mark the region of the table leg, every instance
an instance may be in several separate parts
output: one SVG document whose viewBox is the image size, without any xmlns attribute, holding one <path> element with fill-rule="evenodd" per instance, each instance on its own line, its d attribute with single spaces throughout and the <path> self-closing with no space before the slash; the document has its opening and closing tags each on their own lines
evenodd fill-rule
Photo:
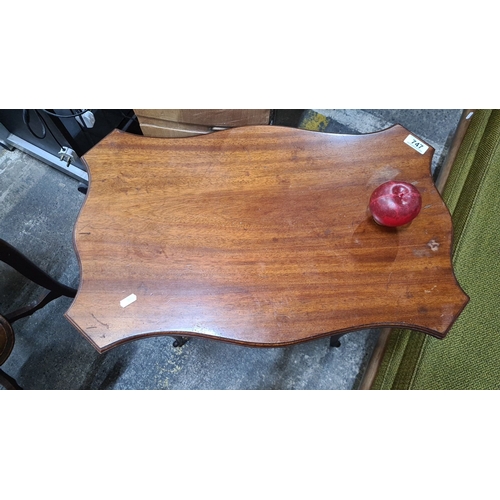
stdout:
<svg viewBox="0 0 500 500">
<path fill-rule="evenodd" d="M 173 347 L 180 347 L 184 345 L 189 339 L 188 337 L 176 336 L 174 336 L 175 341 L 173 343 Z"/>
<path fill-rule="evenodd" d="M 337 335 L 332 335 L 330 338 L 330 347 L 335 347 L 337 348 L 341 346 L 340 339 L 341 337 L 345 335 L 346 334 L 335 334 Z"/>
</svg>

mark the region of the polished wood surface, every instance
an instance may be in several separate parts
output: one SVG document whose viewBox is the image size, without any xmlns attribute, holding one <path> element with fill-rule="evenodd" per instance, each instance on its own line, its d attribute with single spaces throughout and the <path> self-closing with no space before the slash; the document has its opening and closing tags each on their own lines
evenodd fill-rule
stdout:
<svg viewBox="0 0 500 500">
<path fill-rule="evenodd" d="M 283 346 L 327 335 L 371 327 L 404 326 L 442 338 L 468 300 L 453 276 L 450 256 L 452 232 L 451 217 L 430 177 L 431 147 L 422 155 L 403 142 L 410 132 L 400 126 L 362 136 L 336 135 L 272 126 L 257 126 L 231 129 L 202 136 L 179 139 L 148 138 L 115 131 L 84 156 L 90 175 L 89 192 L 75 227 L 75 243 L 81 266 L 80 289 L 66 316 L 100 352 L 131 339 L 160 334 L 201 336 L 254 346 Z M 370 195 L 376 187 L 387 180 L 402 180 L 416 185 L 422 194 L 423 207 L 419 216 L 407 227 L 392 229 L 375 225 L 367 209 Z M 119 302 L 133 293 L 137 299 L 124 308 Z"/>
<path fill-rule="evenodd" d="M 211 133 L 216 128 L 226 128 L 256 125 L 267 125 L 270 121 L 271 110 L 267 109 L 135 109 L 134 111 L 139 121 L 141 129 L 144 135 L 150 137 L 184 137 Z"/>
</svg>

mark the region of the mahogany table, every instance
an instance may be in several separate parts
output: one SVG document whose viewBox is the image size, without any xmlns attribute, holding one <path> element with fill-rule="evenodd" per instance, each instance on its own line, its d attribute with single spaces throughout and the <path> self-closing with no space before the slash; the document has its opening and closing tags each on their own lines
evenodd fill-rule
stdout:
<svg viewBox="0 0 500 500">
<path fill-rule="evenodd" d="M 81 282 L 75 299 L 65 316 L 101 353 L 125 341 L 156 335 L 169 335 L 180 338 L 198 336 L 252 346 L 282 346 L 361 329 L 400 326 L 443 338 L 469 299 L 455 280 L 451 262 L 452 224 L 450 215 L 431 178 L 430 167 L 433 150 L 398 125 L 380 132 L 359 136 L 328 134 L 274 126 L 242 127 L 200 136 L 177 139 L 151 138 L 114 131 L 84 156 L 90 178 L 88 194 L 74 229 L 75 245 L 81 268 Z M 374 223 L 367 207 L 372 190 L 387 180 L 402 180 L 416 185 L 422 196 L 422 211 L 407 227 L 385 228 Z"/>
</svg>

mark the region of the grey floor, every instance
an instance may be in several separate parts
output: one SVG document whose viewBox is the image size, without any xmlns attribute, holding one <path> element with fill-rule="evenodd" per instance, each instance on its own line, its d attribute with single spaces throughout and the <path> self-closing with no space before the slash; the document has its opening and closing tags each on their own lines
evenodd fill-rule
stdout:
<svg viewBox="0 0 500 500">
<path fill-rule="evenodd" d="M 72 299 L 60 298 L 34 314 L 15 323 L 16 342 L 12 353 L 1 369 L 14 377 L 23 388 L 36 390 L 47 389 L 281 389 L 351 390 L 359 386 L 378 337 L 377 329 L 353 332 L 343 338 L 341 348 L 329 348 L 328 338 L 283 348 L 250 348 L 201 339 L 193 339 L 180 348 L 173 348 L 171 337 L 159 337 L 130 342 L 101 355 L 62 317 Z M 77 189 L 77 181 L 17 150 L 10 152 L 0 148 L 0 237 L 16 247 L 40 267 L 63 283 L 77 288 L 79 280 L 79 268 L 72 241 L 72 229 L 85 198 Z M 462 110 L 434 110 L 315 110 L 326 117 L 324 131 L 332 133 L 368 133 L 399 123 L 436 149 L 431 169 L 437 172 L 445 156 Z M 0 261 L 0 313 L 5 314 L 37 298 L 41 290 Z"/>
</svg>

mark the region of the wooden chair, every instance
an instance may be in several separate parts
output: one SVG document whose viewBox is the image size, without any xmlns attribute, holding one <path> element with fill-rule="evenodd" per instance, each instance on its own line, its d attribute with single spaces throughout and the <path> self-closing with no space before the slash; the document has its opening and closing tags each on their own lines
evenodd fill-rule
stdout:
<svg viewBox="0 0 500 500">
<path fill-rule="evenodd" d="M 4 262 L 21 274 L 36 284 L 46 289 L 46 290 L 38 300 L 16 310 L 4 315 L 0 315 L 0 365 L 1 367 L 11 354 L 15 341 L 14 331 L 11 324 L 22 318 L 29 316 L 46 305 L 53 300 L 61 296 L 74 298 L 77 290 L 60 283 L 54 279 L 38 267 L 20 252 L 5 241 L 0 238 L 0 261 Z M 8 389 L 22 389 L 15 380 L 0 369 L 0 384 Z"/>
</svg>

